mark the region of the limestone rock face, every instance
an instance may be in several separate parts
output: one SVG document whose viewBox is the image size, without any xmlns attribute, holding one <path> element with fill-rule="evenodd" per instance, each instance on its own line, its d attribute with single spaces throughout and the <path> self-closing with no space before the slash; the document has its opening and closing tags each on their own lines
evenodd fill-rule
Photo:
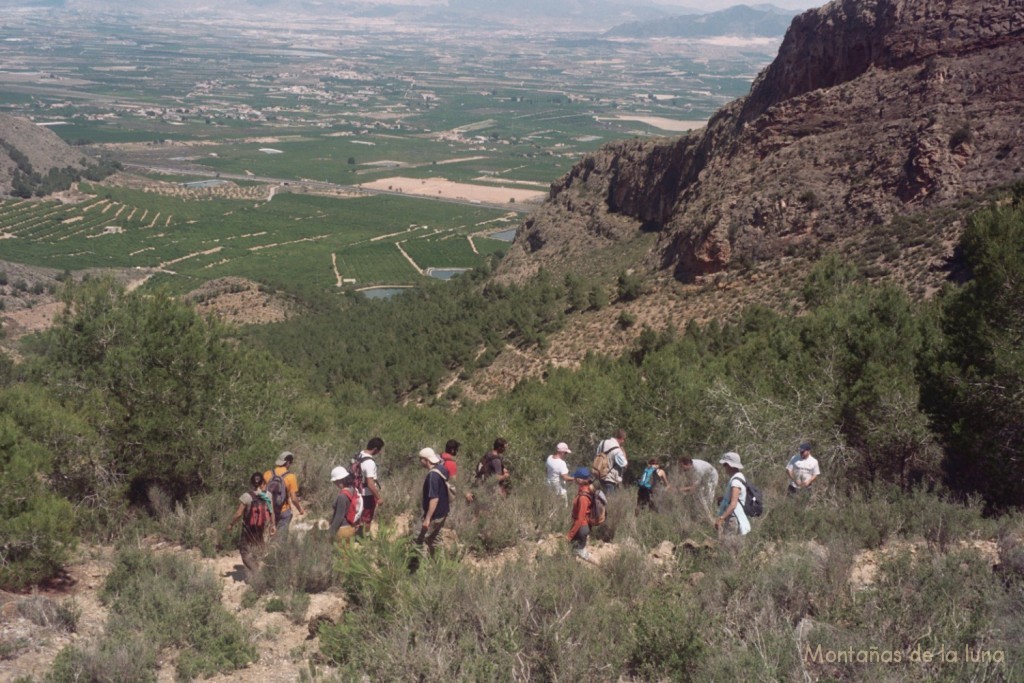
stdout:
<svg viewBox="0 0 1024 683">
<path fill-rule="evenodd" d="M 947 205 L 1024 177 L 1024 5 L 1014 0 L 837 0 L 795 18 L 773 63 L 755 81 L 749 95 L 722 108 L 702 130 L 681 138 L 633 140 L 610 144 L 581 160 L 568 174 L 552 184 L 549 200 L 522 226 L 497 276 L 510 281 L 526 278 L 542 267 L 577 262 L 593 251 L 647 231 L 659 234 L 645 265 L 652 271 L 665 270 L 684 282 L 743 263 L 824 249 L 854 234 L 889 222 L 894 217 Z"/>
</svg>

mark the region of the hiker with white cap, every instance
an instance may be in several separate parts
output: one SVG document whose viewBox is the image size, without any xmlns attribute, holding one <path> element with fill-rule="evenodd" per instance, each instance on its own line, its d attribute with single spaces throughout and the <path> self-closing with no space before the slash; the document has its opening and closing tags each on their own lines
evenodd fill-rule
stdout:
<svg viewBox="0 0 1024 683">
<path fill-rule="evenodd" d="M 342 466 L 332 468 L 331 480 L 338 488 L 338 494 L 333 507 L 333 515 L 329 530 L 329 536 L 339 546 L 344 548 L 351 544 L 351 540 L 356 534 L 362 513 L 363 499 L 355 484 L 355 476 Z"/>
<path fill-rule="evenodd" d="M 272 500 L 276 521 L 276 531 L 286 533 L 292 518 L 292 509 L 296 510 L 300 516 L 305 514 L 298 496 L 299 485 L 296 475 L 289 471 L 294 462 L 295 455 L 288 451 L 283 451 L 276 461 L 274 468 L 265 472 L 263 477 L 267 485 L 266 489 Z"/>
<path fill-rule="evenodd" d="M 558 497 L 562 500 L 563 504 L 567 505 L 567 492 L 562 482 L 572 481 L 574 479 L 569 475 L 568 464 L 564 461 L 564 456 L 572 453 L 567 444 L 561 441 L 557 445 L 554 453 L 548 456 L 546 460 L 546 479 L 547 483 Z"/>
<path fill-rule="evenodd" d="M 727 476 L 728 482 L 715 521 L 715 526 L 719 533 L 745 535 L 751 531 L 751 524 L 743 508 L 748 492 L 745 478 L 742 473 L 743 467 L 739 454 L 735 452 L 727 452 L 721 456 L 719 462 Z"/>
<path fill-rule="evenodd" d="M 447 471 L 442 464 L 442 460 L 431 447 L 424 447 L 418 454 L 420 463 L 427 471 L 422 490 L 422 502 L 423 516 L 419 533 L 414 542 L 421 547 L 425 545 L 430 555 L 433 555 L 437 539 L 449 513 L 450 499 L 450 491 Z"/>
</svg>

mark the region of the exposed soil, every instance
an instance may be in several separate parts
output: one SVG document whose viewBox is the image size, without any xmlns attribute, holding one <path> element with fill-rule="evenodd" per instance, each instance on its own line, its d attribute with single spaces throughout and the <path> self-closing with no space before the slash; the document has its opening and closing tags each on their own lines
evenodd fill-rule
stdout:
<svg viewBox="0 0 1024 683">
<path fill-rule="evenodd" d="M 257 283 L 243 278 L 227 277 L 210 281 L 185 296 L 186 301 L 193 302 L 196 309 L 200 314 L 212 315 L 226 322 L 242 325 L 275 323 L 287 320 L 295 311 L 295 305 L 289 298 L 265 289 Z"/>
<path fill-rule="evenodd" d="M 543 201 L 547 195 L 547 191 L 527 190 L 510 187 L 490 187 L 452 181 L 441 178 L 418 179 L 405 177 L 393 177 L 362 184 L 362 187 L 378 190 L 389 190 L 417 196 L 426 196 L 492 203 L 500 203 L 507 202 L 511 199 L 518 203 Z"/>
<path fill-rule="evenodd" d="M 27 675 L 41 681 L 58 653 L 65 645 L 77 643 L 84 647 L 101 637 L 108 612 L 99 600 L 98 592 L 110 570 L 114 552 L 110 547 L 80 547 L 76 559 L 67 569 L 67 577 L 60 589 L 41 590 L 37 593 L 58 600 L 73 599 L 80 612 L 76 633 L 67 633 L 53 627 L 41 626 L 19 614 L 18 602 L 29 597 L 0 592 L 0 642 L 9 643 L 15 648 L 14 657 L 0 661 L 0 680 L 7 681 Z M 218 675 L 206 680 L 221 683 L 231 681 L 266 681 L 274 683 L 290 683 L 299 679 L 299 670 L 307 666 L 308 657 L 319 651 L 318 639 L 311 637 L 305 624 L 295 625 L 284 613 L 266 613 L 263 600 L 251 609 L 242 607 L 242 597 L 246 589 L 244 569 L 237 554 L 202 559 L 196 552 L 154 541 L 151 546 L 156 551 L 189 553 L 204 567 L 213 571 L 223 582 L 222 605 L 259 635 L 258 644 L 259 660 L 246 668 L 229 674 Z M 307 619 L 322 614 L 337 615 L 345 606 L 344 596 L 339 593 L 312 594 Z M 175 680 L 175 652 L 165 652 L 156 680 L 169 683 Z"/>
</svg>

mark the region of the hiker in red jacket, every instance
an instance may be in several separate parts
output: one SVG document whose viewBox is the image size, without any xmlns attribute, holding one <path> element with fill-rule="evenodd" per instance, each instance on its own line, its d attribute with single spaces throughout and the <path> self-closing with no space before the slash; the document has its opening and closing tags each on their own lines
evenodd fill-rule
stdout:
<svg viewBox="0 0 1024 683">
<path fill-rule="evenodd" d="M 575 470 L 572 476 L 578 486 L 578 491 L 573 502 L 572 515 L 573 524 L 566 537 L 572 544 L 574 552 L 582 560 L 588 560 L 592 559 L 586 547 L 590 532 L 590 522 L 594 491 L 591 482 L 591 473 L 588 467 L 580 467 Z"/>
</svg>

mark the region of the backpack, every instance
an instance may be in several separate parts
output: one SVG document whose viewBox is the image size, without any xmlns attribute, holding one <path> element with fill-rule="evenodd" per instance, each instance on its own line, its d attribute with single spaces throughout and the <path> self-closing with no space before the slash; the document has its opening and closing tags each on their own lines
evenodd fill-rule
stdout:
<svg viewBox="0 0 1024 683">
<path fill-rule="evenodd" d="M 748 482 L 745 478 L 741 480 L 746 488 L 746 494 L 745 501 L 742 505 L 744 512 L 748 518 L 758 517 L 763 515 L 764 510 L 763 495 L 759 488 Z"/>
<path fill-rule="evenodd" d="M 590 498 L 591 504 L 590 513 L 588 517 L 588 525 L 592 527 L 598 526 L 604 524 L 606 518 L 607 498 L 602 490 L 598 489 L 589 494 L 583 494 Z"/>
<path fill-rule="evenodd" d="M 356 490 L 362 495 L 366 485 L 366 481 L 363 476 L 362 463 L 368 460 L 373 460 L 373 457 L 369 455 L 363 456 L 361 452 L 351 459 L 351 472 L 354 477 Z"/>
<path fill-rule="evenodd" d="M 658 469 L 656 466 L 647 466 L 638 482 L 638 486 L 642 489 L 653 490 L 655 481 L 655 475 Z"/>
<path fill-rule="evenodd" d="M 271 519 L 271 513 L 264 501 L 255 490 L 248 493 L 252 497 L 252 502 L 247 506 L 243 520 L 243 528 L 249 533 L 253 535 L 262 535 L 266 525 Z"/>
<path fill-rule="evenodd" d="M 274 510 L 275 516 L 280 515 L 282 507 L 288 499 L 288 492 L 282 475 L 278 474 L 275 467 L 271 471 L 271 476 L 267 484 L 267 493 L 270 495 Z"/>
<path fill-rule="evenodd" d="M 356 493 L 352 493 L 346 488 L 342 488 L 340 492 L 348 498 L 349 504 L 345 518 L 347 523 L 351 526 L 356 526 L 357 521 L 362 512 L 362 499 L 360 495 Z"/>
<path fill-rule="evenodd" d="M 476 477 L 477 481 L 481 481 L 489 477 L 492 473 L 491 461 L 495 458 L 502 458 L 492 451 L 488 451 L 479 461 L 476 467 Z"/>
<path fill-rule="evenodd" d="M 433 467 L 428 471 L 428 477 L 431 472 L 439 475 L 445 484 L 448 494 L 450 503 L 454 500 L 455 490 L 450 482 L 446 471 L 442 473 L 443 463 L 441 468 Z"/>
<path fill-rule="evenodd" d="M 603 479 L 607 476 L 611 469 L 611 464 L 607 454 L 615 448 L 605 450 L 601 450 L 595 457 L 592 463 L 592 469 L 597 479 Z M 603 440 L 600 445 L 602 447 L 606 444 Z"/>
</svg>

